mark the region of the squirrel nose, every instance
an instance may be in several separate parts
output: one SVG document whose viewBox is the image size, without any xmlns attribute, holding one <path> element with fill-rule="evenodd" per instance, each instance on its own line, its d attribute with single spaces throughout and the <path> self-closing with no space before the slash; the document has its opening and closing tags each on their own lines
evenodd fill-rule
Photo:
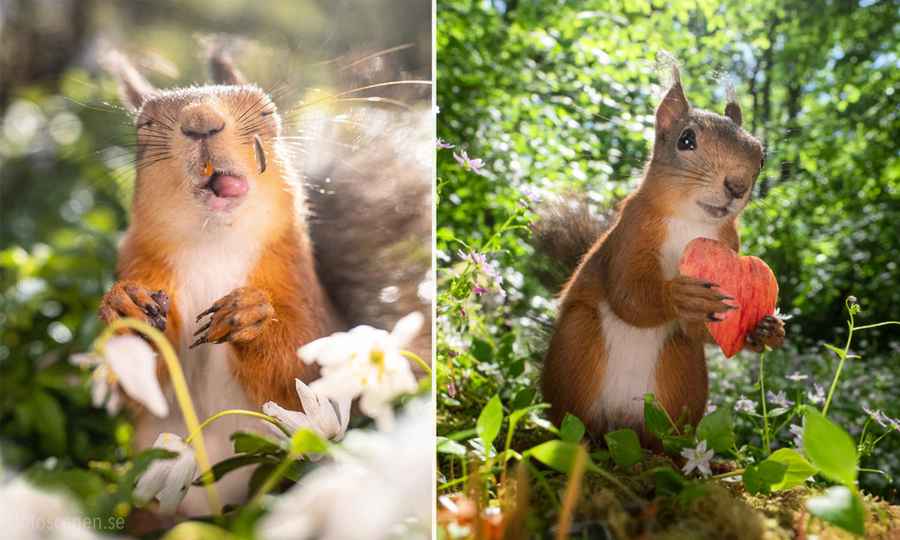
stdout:
<svg viewBox="0 0 900 540">
<path fill-rule="evenodd" d="M 734 178 L 726 177 L 724 183 L 725 190 L 727 194 L 736 199 L 740 199 L 747 191 L 748 185 Z"/>
<path fill-rule="evenodd" d="M 222 131 L 225 126 L 225 121 L 224 117 L 208 104 L 194 104 L 186 107 L 182 110 L 179 116 L 181 127 L 181 131 L 186 137 L 196 140 L 203 140 L 211 137 Z"/>
</svg>

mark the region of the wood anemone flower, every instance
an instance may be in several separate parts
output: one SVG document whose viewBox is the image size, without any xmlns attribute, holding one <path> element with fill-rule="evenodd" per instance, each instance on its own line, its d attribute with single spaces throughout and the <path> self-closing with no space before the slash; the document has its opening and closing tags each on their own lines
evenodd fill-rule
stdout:
<svg viewBox="0 0 900 540">
<path fill-rule="evenodd" d="M 133 335 L 112 336 L 105 344 L 100 352 L 74 354 L 70 360 L 73 364 L 86 368 L 94 368 L 90 379 L 92 400 L 94 407 L 105 406 L 109 414 L 117 414 L 121 409 L 123 401 L 121 391 L 131 398 L 145 406 L 155 416 L 163 418 L 168 416 L 169 409 L 156 375 L 156 355 L 152 348 L 142 339 Z"/>
</svg>

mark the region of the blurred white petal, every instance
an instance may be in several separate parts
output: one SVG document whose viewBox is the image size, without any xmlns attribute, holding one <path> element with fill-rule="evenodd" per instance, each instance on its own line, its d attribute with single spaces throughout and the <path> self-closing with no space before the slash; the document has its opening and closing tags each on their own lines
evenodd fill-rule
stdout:
<svg viewBox="0 0 900 540">
<path fill-rule="evenodd" d="M 419 312 L 414 312 L 398 320 L 391 334 L 397 342 L 397 346 L 401 348 L 407 347 L 420 332 L 425 320 L 423 315 Z"/>
<path fill-rule="evenodd" d="M 141 338 L 131 335 L 111 337 L 105 346 L 104 356 L 109 367 L 115 374 L 123 390 L 132 398 L 146 406 L 151 413 L 158 417 L 167 417 L 169 411 L 167 402 L 160 387 L 156 374 L 156 355 L 152 348 Z"/>
<path fill-rule="evenodd" d="M 261 540 L 302 540 L 314 538 L 324 540 L 384 540 L 395 537 L 431 539 L 431 482 L 434 441 L 432 435 L 433 417 L 430 399 L 417 399 L 408 404 L 398 420 L 395 430 L 389 433 L 355 430 L 348 433 L 344 443 L 336 449 L 335 462 L 310 473 L 286 494 L 272 499 L 272 510 L 258 522 L 257 535 Z"/>
<path fill-rule="evenodd" d="M 171 433 L 161 433 L 154 443 L 153 448 L 161 448 L 176 453 L 176 457 L 154 461 L 139 479 L 133 493 L 136 501 L 140 504 L 145 504 L 154 497 L 160 502 L 159 511 L 163 514 L 173 514 L 184 497 L 197 472 L 197 462 L 193 449 L 178 436 Z"/>
</svg>

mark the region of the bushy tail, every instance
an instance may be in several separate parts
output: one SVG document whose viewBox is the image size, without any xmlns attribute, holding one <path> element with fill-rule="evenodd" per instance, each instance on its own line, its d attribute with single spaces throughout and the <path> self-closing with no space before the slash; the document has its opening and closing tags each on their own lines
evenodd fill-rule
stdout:
<svg viewBox="0 0 900 540">
<path fill-rule="evenodd" d="M 591 207 L 585 195 L 573 195 L 542 203 L 537 212 L 539 217 L 532 225 L 532 244 L 538 253 L 545 255 L 548 260 L 547 270 L 541 273 L 540 278 L 545 287 L 552 291 L 558 291 L 575 269 L 594 242 L 612 226 L 614 219 L 614 211 L 601 212 Z"/>
<path fill-rule="evenodd" d="M 416 310 L 426 316 L 426 325 L 413 349 L 424 358 L 430 358 L 431 305 L 434 285 L 431 280 L 433 147 L 430 113 L 369 111 L 364 116 L 355 118 L 351 136 L 343 124 L 332 124 L 314 135 L 307 129 L 306 135 L 319 140 L 307 150 L 306 190 L 311 213 L 310 226 L 319 276 L 340 314 L 349 326 L 365 324 L 390 330 L 398 319 Z"/>
</svg>

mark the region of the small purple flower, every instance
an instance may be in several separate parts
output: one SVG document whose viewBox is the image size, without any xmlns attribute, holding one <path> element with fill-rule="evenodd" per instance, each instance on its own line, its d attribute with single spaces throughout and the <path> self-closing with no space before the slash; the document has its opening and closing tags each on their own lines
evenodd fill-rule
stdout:
<svg viewBox="0 0 900 540">
<path fill-rule="evenodd" d="M 802 451 L 803 447 L 802 440 L 803 442 L 803 427 L 800 425 L 794 424 L 790 426 L 789 430 L 793 437 L 793 441 L 796 448 L 797 449 Z"/>
<path fill-rule="evenodd" d="M 467 254 L 459 249 L 458 254 L 462 259 L 475 265 L 481 275 L 485 276 L 490 283 L 489 286 L 494 289 L 501 295 L 506 296 L 502 286 L 503 279 L 501 275 L 487 259 L 485 255 L 474 251 Z M 489 289 L 476 283 L 473 290 L 476 295 L 480 296 L 489 292 Z"/>
<path fill-rule="evenodd" d="M 783 391 L 779 391 L 777 394 L 770 391 L 766 392 L 766 400 L 776 405 L 786 408 L 790 408 L 794 403 L 788 399 Z"/>
<path fill-rule="evenodd" d="M 712 413 L 716 411 L 717 407 L 716 405 L 711 402 L 707 404 L 706 410 L 706 414 L 708 414 Z"/>
<path fill-rule="evenodd" d="M 714 449 L 707 449 L 707 443 L 705 439 L 699 442 L 695 448 L 686 448 L 681 451 L 681 456 L 688 460 L 682 468 L 682 472 L 686 475 L 690 475 L 692 471 L 697 470 L 703 478 L 711 475 L 710 461 L 714 455 Z"/>
<path fill-rule="evenodd" d="M 823 386 L 817 383 L 815 383 L 812 391 L 808 392 L 807 395 L 808 400 L 813 404 L 820 404 L 824 402 L 825 398 L 825 394 Z"/>
<path fill-rule="evenodd" d="M 808 379 L 808 375 L 803 374 L 799 372 L 793 372 L 793 373 L 789 375 L 788 374 L 786 378 L 792 381 L 797 382 L 803 381 L 807 379 Z"/>
<path fill-rule="evenodd" d="M 454 158 L 465 170 L 473 172 L 480 175 L 485 175 L 483 168 L 485 164 L 483 160 L 479 158 L 470 158 L 464 149 L 457 153 L 453 153 Z"/>
<path fill-rule="evenodd" d="M 887 416 L 880 410 L 873 410 L 863 406 L 863 410 L 869 415 L 869 417 L 877 423 L 882 427 L 886 428 L 890 426 L 893 427 L 891 423 L 896 423 L 896 421 Z"/>
<path fill-rule="evenodd" d="M 542 198 L 540 191 L 535 188 L 531 186 L 526 185 L 521 188 L 521 192 L 529 202 L 533 204 L 537 204 L 541 202 Z"/>
<path fill-rule="evenodd" d="M 741 395 L 735 404 L 735 409 L 737 412 L 750 413 L 754 413 L 756 409 L 756 403 L 742 395 Z"/>
<path fill-rule="evenodd" d="M 446 142 L 439 138 L 438 138 L 436 142 L 436 146 L 438 150 L 445 149 L 451 149 L 455 147 L 455 145 Z"/>
</svg>

